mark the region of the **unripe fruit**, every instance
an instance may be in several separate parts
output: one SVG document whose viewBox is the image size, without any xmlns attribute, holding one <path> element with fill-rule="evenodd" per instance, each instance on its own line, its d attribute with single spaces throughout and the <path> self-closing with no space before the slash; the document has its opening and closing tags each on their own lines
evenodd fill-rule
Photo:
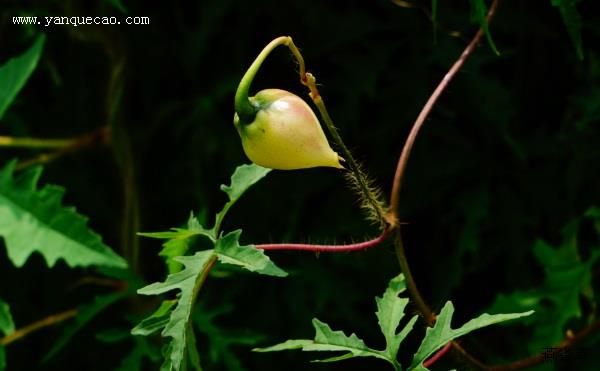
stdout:
<svg viewBox="0 0 600 371">
<path fill-rule="evenodd" d="M 234 123 L 241 138 L 244 151 L 251 161 L 261 166 L 276 169 L 287 170 L 307 168 L 322 166 L 342 168 L 338 154 L 332 150 L 316 116 L 306 102 L 299 97 L 289 92 L 278 89 L 264 89 L 250 99 L 251 104 L 257 108 L 256 116 L 253 121 L 247 124 L 241 123 L 237 112 L 234 118 Z"/>
<path fill-rule="evenodd" d="M 234 124 L 241 138 L 244 151 L 250 160 L 260 166 L 276 169 L 289 170 L 324 166 L 342 168 L 338 154 L 331 149 L 317 118 L 307 103 L 297 96 L 289 92 L 278 89 L 266 89 L 259 92 L 253 97 L 248 97 L 249 88 L 255 75 L 266 57 L 278 45 L 293 45 L 291 37 L 279 37 L 267 45 L 252 64 L 243 77 L 236 92 Z"/>
</svg>

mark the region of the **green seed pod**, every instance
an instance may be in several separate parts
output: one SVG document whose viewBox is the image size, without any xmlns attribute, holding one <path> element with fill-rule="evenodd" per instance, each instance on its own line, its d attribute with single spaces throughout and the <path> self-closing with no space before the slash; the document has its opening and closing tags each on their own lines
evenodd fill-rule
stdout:
<svg viewBox="0 0 600 371">
<path fill-rule="evenodd" d="M 266 89 L 259 92 L 253 97 L 248 97 L 248 90 L 254 76 L 267 55 L 278 45 L 291 42 L 290 37 L 281 37 L 271 42 L 259 55 L 243 77 L 236 93 L 234 124 L 241 138 L 244 151 L 251 161 L 261 166 L 276 169 L 289 170 L 324 166 L 342 168 L 338 154 L 332 150 L 316 116 L 306 102 L 296 95 L 280 89 Z"/>
</svg>

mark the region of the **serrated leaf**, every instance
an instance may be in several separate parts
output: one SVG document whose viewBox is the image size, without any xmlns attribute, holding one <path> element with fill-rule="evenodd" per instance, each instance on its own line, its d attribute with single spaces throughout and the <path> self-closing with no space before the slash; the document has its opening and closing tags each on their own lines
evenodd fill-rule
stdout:
<svg viewBox="0 0 600 371">
<path fill-rule="evenodd" d="M 264 168 L 255 164 L 247 164 L 238 166 L 231 177 L 231 184 L 228 186 L 222 184 L 220 189 L 228 195 L 229 200 L 220 212 L 216 216 L 215 224 L 212 230 L 215 234 L 219 231 L 222 222 L 228 211 L 235 202 L 242 196 L 245 191 L 269 173 L 271 169 Z"/>
<path fill-rule="evenodd" d="M 161 334 L 164 337 L 171 337 L 172 339 L 168 345 L 168 352 L 165 357 L 165 361 L 161 367 L 161 370 L 178 370 L 182 369 L 185 361 L 185 352 L 187 341 L 187 329 L 191 314 L 195 294 L 200 283 L 201 285 L 201 278 L 205 270 L 213 263 L 216 258 L 213 250 L 198 251 L 194 256 L 183 256 L 175 258 L 176 261 L 184 265 L 184 269 L 182 271 L 172 274 L 167 277 L 166 281 L 154 283 L 138 290 L 138 293 L 144 295 L 159 295 L 174 290 L 179 290 L 180 292 L 176 307 L 172 310 L 169 320 Z"/>
<path fill-rule="evenodd" d="M 4 336 L 11 334 L 15 329 L 14 321 L 13 321 L 9 305 L 0 298 L 0 331 Z"/>
<path fill-rule="evenodd" d="M 440 349 L 450 341 L 467 334 L 475 330 L 494 324 L 531 315 L 533 311 L 518 313 L 492 315 L 485 313 L 476 318 L 469 321 L 457 329 L 451 329 L 451 322 L 454 311 L 453 303 L 448 301 L 439 314 L 433 327 L 427 328 L 425 336 L 420 346 L 414 356 L 410 369 L 424 369 L 423 362 Z"/>
<path fill-rule="evenodd" d="M 196 236 L 204 236 L 208 238 L 212 241 L 216 239 L 215 234 L 210 230 L 204 228 L 193 215 L 192 212 L 188 221 L 188 228 L 173 228 L 169 231 L 161 232 L 142 232 L 137 234 L 141 236 L 160 239 L 170 239 L 163 244 L 163 248 L 158 255 L 164 257 L 166 262 L 169 274 L 175 273 L 181 270 L 182 266 L 173 259 L 179 256 L 185 255 L 189 249 L 191 243 Z"/>
<path fill-rule="evenodd" d="M 326 324 L 314 318 L 312 323 L 316 333 L 314 340 L 290 340 L 270 347 L 253 349 L 253 351 L 262 352 L 266 352 L 296 349 L 301 349 L 304 351 L 334 351 L 349 352 L 341 357 L 337 357 L 318 360 L 321 362 L 328 362 L 356 357 L 374 357 L 389 361 L 382 353 L 366 346 L 364 342 L 354 334 L 347 336 L 341 331 L 334 331 Z"/>
<path fill-rule="evenodd" d="M 11 59 L 0 67 L 0 121 L 4 114 L 26 82 L 36 67 L 41 54 L 45 39 L 45 35 L 40 35 L 33 44 L 26 52 L 19 56 Z"/>
<path fill-rule="evenodd" d="M 227 234 L 216 241 L 214 252 L 217 254 L 219 260 L 223 263 L 237 265 L 242 267 L 250 271 L 272 276 L 283 277 L 287 276 L 286 272 L 277 267 L 263 251 L 255 248 L 253 245 L 241 246 L 239 243 L 239 238 L 241 234 L 241 230 L 237 230 Z"/>
<path fill-rule="evenodd" d="M 479 23 L 484 32 L 484 34 L 492 51 L 497 55 L 500 55 L 493 40 L 489 29 L 489 25 L 487 19 L 487 7 L 484 0 L 471 0 L 472 18 L 475 22 Z"/>
<path fill-rule="evenodd" d="M 576 7 L 578 0 L 552 0 L 552 5 L 558 8 L 570 38 L 574 46 L 579 59 L 584 59 L 582 37 L 581 38 L 582 25 L 581 16 Z"/>
<path fill-rule="evenodd" d="M 136 326 L 130 331 L 132 335 L 148 336 L 158 331 L 163 329 L 169 321 L 171 316 L 172 308 L 177 304 L 177 300 L 163 300 L 156 311 L 148 317 L 144 319 Z"/>
<path fill-rule="evenodd" d="M 411 332 L 418 317 L 415 315 L 403 329 L 400 333 L 396 333 L 397 328 L 405 314 L 404 312 L 409 300 L 406 298 L 401 298 L 397 296 L 406 289 L 404 275 L 400 274 L 392 279 L 389 283 L 388 287 L 384 294 L 381 298 L 376 297 L 377 310 L 376 315 L 382 332 L 386 340 L 386 348 L 384 352 L 388 355 L 389 360 L 392 360 L 392 363 L 396 362 L 397 354 L 401 343 L 407 335 Z"/>
<path fill-rule="evenodd" d="M 43 168 L 37 167 L 27 170 L 14 177 L 16 161 L 12 161 L 0 171 L 0 235 L 4 238 L 9 258 L 15 266 L 21 267 L 32 253 L 37 252 L 41 253 L 50 267 L 59 259 L 64 259 L 68 266 L 103 266 L 125 268 L 128 264 L 101 241 L 101 237 L 87 227 L 87 218 L 77 213 L 73 207 L 61 206 L 64 188 L 48 185 L 38 190 L 37 184 Z"/>
<path fill-rule="evenodd" d="M 75 323 L 68 326 L 66 328 L 57 340 L 54 342 L 52 347 L 48 353 L 43 357 L 42 362 L 46 362 L 57 354 L 68 344 L 71 339 L 99 314 L 111 305 L 128 296 L 128 292 L 118 292 L 96 297 L 92 303 L 86 304 L 79 307 L 75 319 Z"/>
</svg>

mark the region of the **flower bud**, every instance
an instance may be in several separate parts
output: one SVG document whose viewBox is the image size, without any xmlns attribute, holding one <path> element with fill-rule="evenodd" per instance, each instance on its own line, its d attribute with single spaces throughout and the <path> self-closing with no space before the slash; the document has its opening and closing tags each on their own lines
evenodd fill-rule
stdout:
<svg viewBox="0 0 600 371">
<path fill-rule="evenodd" d="M 249 123 L 242 123 L 237 113 L 234 118 L 234 123 L 241 138 L 244 151 L 251 161 L 261 166 L 276 169 L 287 170 L 307 168 L 322 166 L 341 168 L 338 154 L 332 150 L 316 116 L 306 102 L 299 97 L 289 92 L 278 89 L 264 89 L 250 99 L 251 104 L 258 109 L 253 121 Z"/>
</svg>

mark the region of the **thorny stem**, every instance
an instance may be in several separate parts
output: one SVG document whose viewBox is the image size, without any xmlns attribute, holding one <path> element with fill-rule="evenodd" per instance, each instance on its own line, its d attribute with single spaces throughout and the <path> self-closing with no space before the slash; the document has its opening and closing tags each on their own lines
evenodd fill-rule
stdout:
<svg viewBox="0 0 600 371">
<path fill-rule="evenodd" d="M 294 243 L 290 244 L 258 244 L 254 246 L 258 249 L 267 250 L 293 250 L 319 252 L 332 252 L 336 253 L 341 252 L 346 252 L 362 250 L 379 245 L 381 243 L 386 240 L 391 233 L 391 229 L 386 229 L 380 236 L 374 239 L 359 243 L 342 245 L 324 245 L 302 244 L 298 244 Z"/>
<path fill-rule="evenodd" d="M 78 313 L 76 309 L 71 309 L 57 314 L 51 315 L 17 330 L 10 334 L 0 339 L 0 346 L 5 346 L 26 336 L 31 333 L 41 329 L 64 321 L 73 317 Z"/>
</svg>

